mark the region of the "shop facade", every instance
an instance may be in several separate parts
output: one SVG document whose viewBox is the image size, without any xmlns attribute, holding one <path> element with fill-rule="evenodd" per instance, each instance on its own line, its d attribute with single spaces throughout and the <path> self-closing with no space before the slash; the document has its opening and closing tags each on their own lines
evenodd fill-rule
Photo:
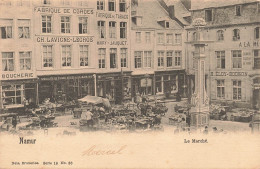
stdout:
<svg viewBox="0 0 260 169">
<path fill-rule="evenodd" d="M 49 98 L 51 102 L 65 102 L 79 99 L 87 95 L 95 95 L 94 77 L 93 74 L 76 74 L 74 75 L 69 75 L 43 76 L 39 76 L 39 101 L 41 104 L 44 100 Z"/>
<path fill-rule="evenodd" d="M 203 8 L 198 5 L 193 7 L 192 19 L 200 18 L 204 18 L 207 24 L 203 31 L 202 30 L 203 38 L 207 44 L 205 52 L 206 56 L 206 63 L 205 72 L 207 80 L 206 81 L 206 89 L 211 102 L 216 103 L 228 104 L 237 107 L 254 107 L 259 102 L 257 84 L 257 78 L 259 75 L 259 44 L 259 33 L 260 25 L 259 20 L 255 19 L 260 16 L 257 7 L 260 2 L 254 1 L 246 3 L 240 4 L 234 4 L 226 6 L 219 4 L 216 6 L 212 6 L 209 8 Z M 196 67 L 196 61 L 194 57 L 194 48 L 191 44 L 187 43 L 186 48 L 187 52 L 187 72 L 191 78 L 189 81 L 191 81 Z M 197 38 L 195 30 L 192 28 L 187 28 L 188 42 L 193 42 Z M 189 85 L 190 89 L 188 90 L 192 91 L 193 86 Z M 226 16 L 218 15 L 224 12 Z"/>
</svg>

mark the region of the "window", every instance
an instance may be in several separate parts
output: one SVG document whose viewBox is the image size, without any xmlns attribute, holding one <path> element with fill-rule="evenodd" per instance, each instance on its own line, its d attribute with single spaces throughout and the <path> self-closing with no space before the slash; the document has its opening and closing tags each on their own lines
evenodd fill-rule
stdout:
<svg viewBox="0 0 260 169">
<path fill-rule="evenodd" d="M 127 67 L 127 49 L 125 48 L 121 48 L 121 67 Z"/>
<path fill-rule="evenodd" d="M 110 51 L 110 68 L 116 68 L 117 66 L 117 49 L 115 48 L 111 48 Z"/>
<path fill-rule="evenodd" d="M 205 21 L 208 22 L 212 21 L 212 9 L 207 9 L 209 10 L 205 10 Z"/>
<path fill-rule="evenodd" d="M 254 52 L 254 68 L 256 69 L 260 69 L 260 50 L 256 50 L 252 51 Z"/>
<path fill-rule="evenodd" d="M 70 33 L 70 17 L 66 16 L 61 16 L 61 33 Z"/>
<path fill-rule="evenodd" d="M 79 0 L 78 2 L 78 6 L 88 6 L 88 2 L 84 0 Z"/>
<path fill-rule="evenodd" d="M 175 44 L 181 44 L 182 43 L 182 39 L 181 34 L 175 34 Z"/>
<path fill-rule="evenodd" d="M 122 12 L 126 12 L 126 1 L 124 0 L 120 0 L 119 3 L 119 11 Z"/>
<path fill-rule="evenodd" d="M 141 43 L 141 32 L 136 32 L 136 43 Z"/>
<path fill-rule="evenodd" d="M 27 39 L 30 38 L 30 20 L 18 20 L 18 36 L 19 38 L 23 38 Z"/>
<path fill-rule="evenodd" d="M 217 41 L 223 41 L 224 39 L 224 31 L 222 30 L 218 30 L 217 33 Z"/>
<path fill-rule="evenodd" d="M 89 46 L 87 45 L 82 45 L 78 46 L 80 47 L 80 66 L 89 66 Z"/>
<path fill-rule="evenodd" d="M 14 71 L 14 53 L 12 52 L 3 52 L 2 55 L 2 71 Z"/>
<path fill-rule="evenodd" d="M 225 87 L 224 80 L 217 80 L 217 98 L 220 99 L 225 99 Z"/>
<path fill-rule="evenodd" d="M 260 28 L 260 27 L 256 27 L 254 31 L 254 37 L 255 39 L 259 39 L 260 35 L 259 34 L 260 30 L 259 32 Z"/>
<path fill-rule="evenodd" d="M 50 0 L 42 0 L 42 3 L 45 5 L 49 5 L 50 4 Z"/>
<path fill-rule="evenodd" d="M 99 63 L 99 68 L 105 68 L 105 64 L 106 50 L 105 48 L 100 48 L 98 49 Z"/>
<path fill-rule="evenodd" d="M 215 54 L 216 54 L 217 62 L 217 68 L 224 69 L 225 69 L 225 51 L 216 51 Z"/>
<path fill-rule="evenodd" d="M 17 2 L 17 6 L 28 6 L 26 7 L 30 6 L 30 1 L 28 0 L 18 0 Z"/>
<path fill-rule="evenodd" d="M 88 32 L 88 28 L 87 30 L 88 21 L 87 23 L 88 19 L 87 17 L 79 17 L 79 34 L 87 34 Z"/>
<path fill-rule="evenodd" d="M 105 10 L 104 4 L 105 6 L 104 1 L 105 0 L 98 0 L 97 3 L 97 10 Z"/>
<path fill-rule="evenodd" d="M 49 16 L 44 15 L 43 17 L 42 15 L 42 33 L 51 33 L 51 29 L 52 21 L 51 23 L 52 18 L 53 17 Z"/>
<path fill-rule="evenodd" d="M 242 57 L 241 50 L 234 50 L 236 51 L 232 51 L 232 58 L 233 68 L 242 68 Z"/>
<path fill-rule="evenodd" d="M 197 41 L 198 39 L 197 32 L 193 32 L 193 33 L 192 37 L 193 41 Z"/>
<path fill-rule="evenodd" d="M 234 29 L 233 32 L 233 40 L 235 41 L 240 40 L 240 30 L 238 29 Z"/>
<path fill-rule="evenodd" d="M 135 68 L 141 68 L 142 66 L 142 52 L 140 51 L 136 51 L 134 52 L 135 64 Z"/>
<path fill-rule="evenodd" d="M 181 51 L 175 51 L 175 66 L 181 66 L 181 58 L 182 56 Z"/>
<path fill-rule="evenodd" d="M 260 12 L 260 2 L 258 2 L 257 5 L 257 10 L 259 14 Z"/>
<path fill-rule="evenodd" d="M 0 7 L 1 5 L 6 6 L 11 6 L 12 5 L 12 1 L 10 0 L 1 0 L 0 3 Z"/>
<path fill-rule="evenodd" d="M 112 38 L 116 38 L 116 22 L 111 21 L 110 23 L 109 21 L 109 37 Z"/>
<path fill-rule="evenodd" d="M 43 67 L 53 67 L 53 59 L 52 52 L 53 54 L 52 47 L 53 46 L 48 45 L 44 45 L 43 48 Z"/>
<path fill-rule="evenodd" d="M 150 43 L 151 41 L 151 39 L 150 32 L 146 32 L 145 35 L 146 43 Z"/>
<path fill-rule="evenodd" d="M 19 52 L 20 60 L 20 70 L 31 70 L 31 52 Z"/>
<path fill-rule="evenodd" d="M 144 51 L 144 59 L 143 64 L 144 62 L 144 68 L 151 68 L 152 66 L 152 51 Z"/>
<path fill-rule="evenodd" d="M 0 19 L 0 27 L 1 31 L 0 33 L 1 39 L 7 39 L 12 38 L 12 28 L 13 20 L 9 19 Z"/>
<path fill-rule="evenodd" d="M 61 0 L 61 5 L 65 5 L 66 6 L 70 5 L 70 0 Z"/>
<path fill-rule="evenodd" d="M 72 64 L 72 59 L 71 46 L 69 45 L 65 45 L 63 46 L 62 47 L 62 66 L 65 67 L 70 67 Z"/>
<path fill-rule="evenodd" d="M 165 28 L 169 28 L 169 22 L 167 20 L 165 23 Z"/>
<path fill-rule="evenodd" d="M 127 23 L 125 22 L 120 22 L 120 38 L 126 38 L 126 31 Z"/>
<path fill-rule="evenodd" d="M 173 35 L 171 34 L 166 34 L 166 43 L 168 44 L 172 44 L 173 42 Z"/>
<path fill-rule="evenodd" d="M 10 85 L 4 86 L 2 88 L 3 93 L 2 91 L 3 101 L 3 105 L 7 105 L 22 104 L 23 100 L 22 99 L 24 95 L 24 86 L 22 85 L 12 85 L 14 84 Z"/>
<path fill-rule="evenodd" d="M 239 80 L 233 80 L 233 100 L 241 100 L 242 89 L 241 88 L 241 81 Z"/>
<path fill-rule="evenodd" d="M 163 67 L 164 65 L 164 52 L 163 51 L 159 51 L 158 54 L 158 67 Z"/>
<path fill-rule="evenodd" d="M 115 0 L 108 0 L 108 7 L 109 11 L 115 11 Z"/>
<path fill-rule="evenodd" d="M 235 7 L 236 12 L 236 16 L 241 16 L 241 7 L 242 6 L 238 5 Z"/>
<path fill-rule="evenodd" d="M 166 55 L 167 57 L 167 67 L 172 67 L 173 65 L 173 52 L 171 51 L 167 51 Z"/>
<path fill-rule="evenodd" d="M 163 44 L 164 42 L 164 34 L 162 33 L 158 33 L 158 44 Z"/>
<path fill-rule="evenodd" d="M 105 21 L 98 21 L 98 28 L 99 34 L 99 38 L 105 38 Z"/>
</svg>

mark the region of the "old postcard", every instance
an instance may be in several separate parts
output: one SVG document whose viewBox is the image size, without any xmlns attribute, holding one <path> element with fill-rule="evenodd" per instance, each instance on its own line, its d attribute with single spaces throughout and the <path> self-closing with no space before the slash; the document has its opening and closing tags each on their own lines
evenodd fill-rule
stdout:
<svg viewBox="0 0 260 169">
<path fill-rule="evenodd" d="M 83 0 L 0 0 L 0 168 L 42 168 L 46 169 L 59 168 L 196 168 L 260 168 L 260 12 L 260 0 Z"/>
</svg>

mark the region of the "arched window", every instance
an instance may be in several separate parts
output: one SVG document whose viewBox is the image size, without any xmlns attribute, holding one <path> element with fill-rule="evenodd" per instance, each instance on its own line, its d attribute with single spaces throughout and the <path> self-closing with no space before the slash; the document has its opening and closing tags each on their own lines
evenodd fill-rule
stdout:
<svg viewBox="0 0 260 169">
<path fill-rule="evenodd" d="M 260 27 L 256 27 L 254 31 L 254 37 L 255 39 L 259 39 L 259 37 Z"/>
<path fill-rule="evenodd" d="M 198 40 L 197 36 L 197 32 L 194 32 L 193 35 L 193 41 L 197 41 Z"/>
<path fill-rule="evenodd" d="M 233 32 L 233 41 L 241 40 L 240 39 L 240 30 L 238 29 L 234 29 Z"/>
<path fill-rule="evenodd" d="M 217 41 L 223 41 L 224 39 L 224 31 L 222 30 L 218 30 L 217 33 Z"/>
</svg>

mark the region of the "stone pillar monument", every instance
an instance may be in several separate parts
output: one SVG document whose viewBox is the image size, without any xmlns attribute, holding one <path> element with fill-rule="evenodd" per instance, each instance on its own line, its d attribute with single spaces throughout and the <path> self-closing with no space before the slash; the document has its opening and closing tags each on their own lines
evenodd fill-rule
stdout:
<svg viewBox="0 0 260 169">
<path fill-rule="evenodd" d="M 206 25 L 205 21 L 203 19 L 199 18 L 193 21 L 193 26 L 195 27 L 196 31 L 194 38 L 193 44 L 195 48 L 194 57 L 194 61 L 196 62 L 195 71 L 195 91 L 192 96 L 191 98 L 191 102 L 192 106 L 190 111 L 191 119 L 191 123 L 190 125 L 197 128 L 207 126 L 209 123 L 209 99 L 206 92 L 205 85 L 205 57 L 206 59 L 205 51 L 206 41 L 203 40 L 202 28 Z"/>
</svg>

